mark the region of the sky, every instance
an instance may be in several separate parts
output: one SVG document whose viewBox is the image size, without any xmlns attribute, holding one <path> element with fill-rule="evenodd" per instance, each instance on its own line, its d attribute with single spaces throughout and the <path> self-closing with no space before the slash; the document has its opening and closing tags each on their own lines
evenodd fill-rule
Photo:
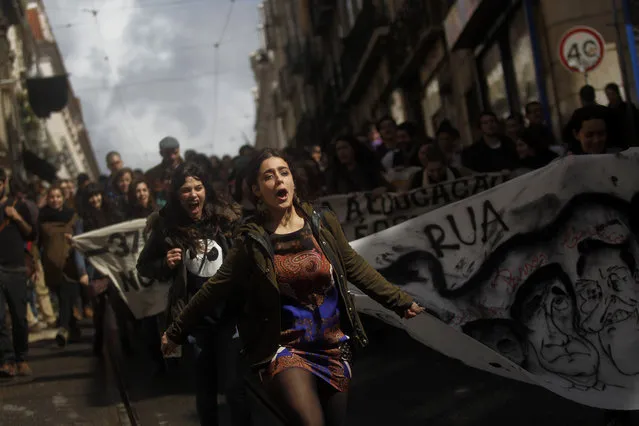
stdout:
<svg viewBox="0 0 639 426">
<path fill-rule="evenodd" d="M 236 155 L 240 146 L 254 138 L 254 103 L 251 89 L 255 84 L 249 60 L 249 54 L 259 47 L 258 28 L 258 0 L 44 0 L 47 15 L 65 62 L 74 92 L 81 102 L 84 116 L 98 164 L 105 171 L 105 154 L 112 150 L 119 151 L 128 167 L 147 169 L 160 162 L 158 143 L 164 136 L 174 136 L 180 141 L 181 151 L 191 149 L 208 154 Z"/>
</svg>

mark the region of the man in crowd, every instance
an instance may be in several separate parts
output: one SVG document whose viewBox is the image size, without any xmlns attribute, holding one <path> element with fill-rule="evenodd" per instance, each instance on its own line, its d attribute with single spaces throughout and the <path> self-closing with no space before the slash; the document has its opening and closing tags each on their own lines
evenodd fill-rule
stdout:
<svg viewBox="0 0 639 426">
<path fill-rule="evenodd" d="M 104 191 L 107 198 L 112 199 L 116 196 L 115 191 L 113 179 L 117 172 L 124 167 L 124 164 L 119 153 L 115 151 L 110 151 L 106 156 L 106 161 L 107 167 L 111 173 L 110 174 L 104 185 Z"/>
<path fill-rule="evenodd" d="M 482 134 L 481 138 L 462 152 L 462 165 L 475 172 L 482 173 L 509 171 L 518 168 L 518 157 L 514 142 L 499 132 L 499 124 L 497 116 L 493 112 L 485 111 L 480 116 L 480 129 Z"/>
<path fill-rule="evenodd" d="M 49 289 L 46 284 L 38 247 L 35 240 L 27 245 L 27 250 L 31 255 L 34 274 L 30 277 L 35 291 L 35 300 L 38 311 L 38 319 L 32 318 L 34 316 L 30 314 L 30 309 L 27 309 L 27 317 L 30 328 L 55 328 L 57 322 L 57 318 L 52 306 Z M 29 211 L 30 217 L 33 224 L 38 224 L 39 209 L 35 203 L 28 199 L 28 186 L 24 181 L 12 177 L 10 180 L 10 189 L 11 193 L 19 202 L 24 204 Z"/>
<path fill-rule="evenodd" d="M 615 83 L 608 83 L 605 88 L 605 92 L 609 102 L 608 106 L 613 117 L 619 129 L 620 143 L 614 145 L 622 149 L 627 149 L 629 145 L 636 145 L 637 141 L 637 126 L 639 122 L 639 111 L 635 105 L 622 99 L 619 86 Z"/>
<path fill-rule="evenodd" d="M 14 197 L 8 196 L 7 175 L 4 169 L 0 169 L 0 239 L 1 243 L 0 248 L 0 377 L 12 377 L 16 375 L 26 376 L 32 373 L 26 361 L 28 349 L 28 331 L 26 315 L 27 303 L 27 273 L 25 261 L 25 246 L 28 241 L 33 240 L 34 234 L 34 224 L 27 206 Z M 6 306 L 8 306 L 12 321 L 12 335 L 10 337 L 6 322 Z"/>
<path fill-rule="evenodd" d="M 382 140 L 383 144 L 378 147 L 378 155 L 380 156 L 382 164 L 386 170 L 390 170 L 397 165 L 403 163 L 403 158 L 402 153 L 397 146 L 397 125 L 394 119 L 389 116 L 385 116 L 377 121 L 376 128 Z"/>
<path fill-rule="evenodd" d="M 612 109 L 596 102 L 596 92 L 593 86 L 585 85 L 579 90 L 579 96 L 582 107 L 590 107 L 590 111 L 597 110 L 605 122 L 607 133 L 607 147 L 611 148 L 624 149 L 628 147 L 627 142 L 624 138 L 622 129 L 617 117 Z M 574 154 L 579 154 L 583 153 L 579 143 L 575 138 L 573 132 L 578 113 L 582 109 L 576 109 L 570 119 L 562 131 L 562 138 L 568 149 L 568 151 Z"/>
<path fill-rule="evenodd" d="M 163 206 L 167 201 L 166 197 L 171 174 L 183 161 L 180 155 L 180 146 L 178 140 L 172 136 L 167 136 L 160 141 L 159 145 L 159 149 L 162 159 L 161 163 L 146 172 L 146 179 L 154 194 L 155 199 L 159 206 Z"/>
<path fill-rule="evenodd" d="M 533 101 L 526 104 L 525 108 L 526 118 L 528 121 L 528 129 L 534 129 L 540 136 L 540 138 L 543 142 L 545 147 L 555 146 L 557 143 L 553 133 L 545 121 L 544 117 L 542 104 L 538 101 Z"/>
<path fill-rule="evenodd" d="M 90 177 L 85 173 L 80 173 L 77 177 L 77 189 L 76 193 L 74 197 L 74 203 L 76 210 L 78 214 L 82 214 L 84 191 L 91 182 Z"/>
</svg>

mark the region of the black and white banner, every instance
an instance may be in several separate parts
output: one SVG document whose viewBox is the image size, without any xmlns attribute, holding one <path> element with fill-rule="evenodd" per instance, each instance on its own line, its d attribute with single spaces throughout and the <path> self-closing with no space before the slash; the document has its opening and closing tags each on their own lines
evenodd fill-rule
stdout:
<svg viewBox="0 0 639 426">
<path fill-rule="evenodd" d="M 639 150 L 632 150 L 618 155 L 571 156 L 465 200 L 443 207 L 397 226 L 353 242 L 353 247 L 385 277 L 415 297 L 431 313 L 409 321 L 402 320 L 353 288 L 359 311 L 374 315 L 404 330 L 421 343 L 474 367 L 514 379 L 539 385 L 578 403 L 608 409 L 639 409 L 639 301 L 637 225 L 639 221 Z"/>
<path fill-rule="evenodd" d="M 142 318 L 160 313 L 166 308 L 168 291 L 170 284 L 141 277 L 137 272 L 136 267 L 137 259 L 148 236 L 145 234 L 146 219 L 138 219 L 103 228 L 74 237 L 75 246 L 82 252 L 96 269 L 110 278 L 136 318 Z"/>
<path fill-rule="evenodd" d="M 405 322 L 352 287 L 359 311 L 379 318 L 406 331 L 419 342 L 471 366 L 520 381 L 537 384 L 578 403 L 608 409 L 639 409 L 639 289 L 637 227 L 639 214 L 639 149 L 615 155 L 572 156 L 495 187 L 500 182 L 496 175 L 475 176 L 411 196 L 418 201 L 402 210 L 376 205 L 361 194 L 342 204 L 330 204 L 346 228 L 354 221 L 373 216 L 383 217 L 418 216 L 421 212 L 481 191 L 476 195 L 445 206 L 353 242 L 353 248 L 390 281 L 414 296 L 430 313 Z M 165 307 L 168 285 L 140 278 L 135 271 L 136 261 L 145 239 L 145 220 L 134 220 L 75 237 L 76 244 L 99 270 L 112 278 L 137 318 L 159 312 Z"/>
<path fill-rule="evenodd" d="M 425 187 L 402 193 L 387 193 L 377 196 L 371 193 L 355 193 L 347 195 L 336 195 L 319 198 L 319 202 L 328 207 L 336 214 L 342 225 L 347 238 L 352 241 L 381 231 L 440 207 L 463 199 L 494 187 L 504 182 L 505 176 L 501 174 L 479 174 Z"/>
</svg>

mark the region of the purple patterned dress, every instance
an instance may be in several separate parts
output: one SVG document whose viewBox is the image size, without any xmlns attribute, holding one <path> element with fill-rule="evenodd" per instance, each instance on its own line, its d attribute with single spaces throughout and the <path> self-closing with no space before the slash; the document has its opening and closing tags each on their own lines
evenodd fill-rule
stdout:
<svg viewBox="0 0 639 426">
<path fill-rule="evenodd" d="M 302 229 L 291 234 L 281 235 L 271 234 L 271 240 L 275 252 L 274 261 L 276 274 L 281 296 L 281 321 L 282 329 L 279 349 L 265 371 L 265 377 L 270 378 L 289 368 L 302 368 L 310 372 L 327 383 L 338 391 L 347 391 L 351 376 L 351 371 L 349 363 L 348 338 L 340 329 L 340 314 L 338 306 L 339 294 L 332 277 L 332 266 L 322 252 L 307 222 Z"/>
</svg>

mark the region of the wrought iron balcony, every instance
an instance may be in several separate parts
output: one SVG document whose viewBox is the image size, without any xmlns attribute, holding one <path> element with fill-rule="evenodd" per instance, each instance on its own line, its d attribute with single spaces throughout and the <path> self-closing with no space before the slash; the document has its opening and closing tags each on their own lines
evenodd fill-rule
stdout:
<svg viewBox="0 0 639 426">
<path fill-rule="evenodd" d="M 451 2 L 447 0 L 407 0 L 397 12 L 396 17 L 392 24 L 387 45 L 387 54 L 392 71 L 399 68 L 419 50 L 424 43 L 437 37 L 443 30 L 443 22 Z"/>
<path fill-rule="evenodd" d="M 337 7 L 337 0 L 310 0 L 309 8 L 310 10 L 312 27 L 315 34 L 320 34 L 329 27 Z"/>
<path fill-rule="evenodd" d="M 304 60 L 303 55 L 303 50 L 297 40 L 291 40 L 286 44 L 285 51 L 287 60 L 287 64 L 289 68 L 293 74 L 298 74 L 303 72 L 303 65 Z"/>
<path fill-rule="evenodd" d="M 321 39 L 317 37 L 308 37 L 305 44 L 302 54 L 303 66 L 303 76 L 307 83 L 314 85 L 317 81 L 320 75 L 320 72 L 322 65 L 323 52 Z"/>
<path fill-rule="evenodd" d="M 297 125 L 295 137 L 295 146 L 298 147 L 308 146 L 317 143 L 316 123 L 312 116 L 304 114 L 300 120 Z"/>
<path fill-rule="evenodd" d="M 293 90 L 294 86 L 292 80 L 292 76 L 288 73 L 286 68 L 284 68 L 279 71 L 279 86 L 282 94 L 284 98 L 288 98 L 291 94 Z"/>
<path fill-rule="evenodd" d="M 354 25 L 344 39 L 344 49 L 340 61 L 342 78 L 344 87 L 349 88 L 358 74 L 362 62 L 371 60 L 375 53 L 375 50 L 382 38 L 376 36 L 376 31 L 380 31 L 380 35 L 387 32 L 389 24 L 389 18 L 386 9 L 375 5 L 372 0 L 364 0 L 362 9 L 357 17 Z"/>
</svg>

